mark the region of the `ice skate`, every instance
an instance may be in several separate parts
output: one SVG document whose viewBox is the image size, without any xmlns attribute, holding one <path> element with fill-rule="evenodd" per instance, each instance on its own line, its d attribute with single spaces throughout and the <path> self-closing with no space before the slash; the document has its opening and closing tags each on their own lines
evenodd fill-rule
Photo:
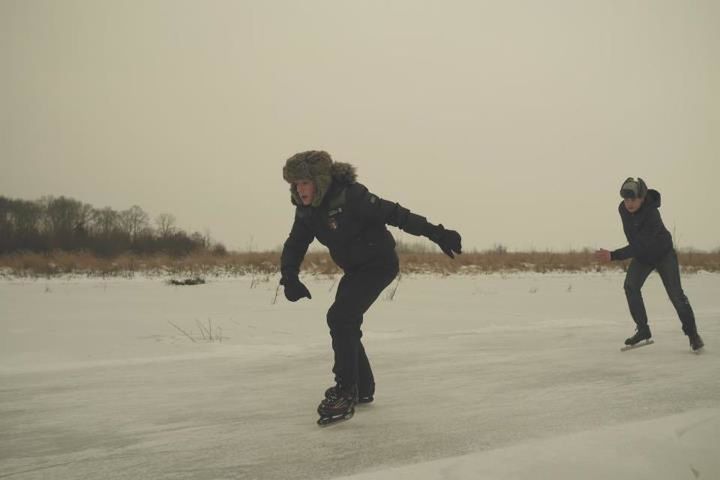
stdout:
<svg viewBox="0 0 720 480">
<path fill-rule="evenodd" d="M 693 352 L 696 353 L 700 353 L 704 346 L 704 343 L 702 339 L 699 334 L 695 333 L 694 335 L 689 335 L 689 340 L 690 346 Z"/>
<path fill-rule="evenodd" d="M 648 326 L 644 326 L 642 327 L 638 327 L 635 334 L 625 340 L 625 347 L 621 347 L 621 351 L 625 351 L 636 348 L 653 344 L 655 342 L 651 339 L 652 335 Z"/>
<path fill-rule="evenodd" d="M 357 401 L 358 396 L 356 387 L 346 390 L 339 386 L 329 388 L 328 390 L 334 389 L 331 394 L 331 398 L 324 398 L 318 407 L 317 411 L 320 416 L 317 423 L 322 426 L 333 424 L 341 421 L 350 419 L 354 414 L 354 407 Z"/>
<path fill-rule="evenodd" d="M 358 395 L 356 399 L 356 404 L 365 404 L 373 402 L 374 398 L 373 393 L 363 393 L 358 390 Z M 339 387 L 340 386 L 336 385 L 329 388 L 325 391 L 325 400 L 332 401 L 338 397 L 339 393 Z"/>
</svg>

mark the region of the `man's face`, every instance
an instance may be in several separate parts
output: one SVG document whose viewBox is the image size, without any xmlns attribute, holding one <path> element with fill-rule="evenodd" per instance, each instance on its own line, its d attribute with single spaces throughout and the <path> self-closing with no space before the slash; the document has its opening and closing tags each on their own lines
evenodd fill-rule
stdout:
<svg viewBox="0 0 720 480">
<path fill-rule="evenodd" d="M 644 197 L 642 198 L 624 198 L 624 204 L 625 208 L 631 213 L 635 213 L 642 205 L 644 201 Z"/>
<path fill-rule="evenodd" d="M 314 184 L 311 180 L 302 180 L 295 182 L 295 187 L 298 194 L 302 202 L 305 206 L 311 205 L 314 199 L 316 192 L 316 188 Z"/>
</svg>

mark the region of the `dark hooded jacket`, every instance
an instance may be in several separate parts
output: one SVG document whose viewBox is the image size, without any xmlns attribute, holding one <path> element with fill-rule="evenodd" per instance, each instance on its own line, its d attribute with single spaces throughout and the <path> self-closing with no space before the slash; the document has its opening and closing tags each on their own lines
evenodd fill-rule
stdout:
<svg viewBox="0 0 720 480">
<path fill-rule="evenodd" d="M 294 223 L 281 255 L 281 272 L 283 277 L 297 276 L 302 262 L 309 245 L 315 238 L 329 249 L 329 253 L 336 264 L 344 270 L 351 270 L 372 265 L 388 265 L 397 264 L 397 256 L 395 252 L 395 240 L 385 225 L 396 226 L 411 234 L 429 236 L 435 226 L 427 222 L 424 217 L 414 214 L 399 204 L 382 199 L 370 193 L 366 187 L 356 181 L 354 169 L 349 164 L 335 163 L 333 167 L 332 181 L 318 206 L 303 206 L 294 193 L 291 198 L 296 207 Z"/>
<path fill-rule="evenodd" d="M 630 213 L 625 207 L 622 201 L 619 206 L 619 211 L 622 221 L 625 234 L 629 244 L 624 247 L 611 252 L 611 259 L 616 260 L 623 260 L 629 258 L 635 258 L 639 261 L 652 265 L 656 263 L 674 248 L 671 235 L 664 225 L 658 210 L 661 204 L 661 197 L 659 192 L 651 189 L 647 193 L 644 201 L 640 209 L 634 213 Z"/>
</svg>

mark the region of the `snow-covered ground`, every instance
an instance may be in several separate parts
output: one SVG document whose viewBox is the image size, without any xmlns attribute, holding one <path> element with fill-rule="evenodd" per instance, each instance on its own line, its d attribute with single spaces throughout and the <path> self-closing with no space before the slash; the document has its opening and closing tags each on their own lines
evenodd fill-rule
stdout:
<svg viewBox="0 0 720 480">
<path fill-rule="evenodd" d="M 623 294 L 621 273 L 576 275 L 505 275 L 402 278 L 392 301 L 385 293 L 366 316 L 364 341 L 377 377 L 376 403 L 360 407 L 352 420 L 326 428 L 317 427 L 315 409 L 325 388 L 331 384 L 331 349 L 324 316 L 334 293 L 333 278 L 306 279 L 314 300 L 290 304 L 281 294 L 274 304 L 277 279 L 218 279 L 201 286 L 171 287 L 158 278 L 110 279 L 0 280 L 0 478 L 21 479 L 295 479 L 351 478 L 634 479 L 720 479 L 720 275 L 703 273 L 684 277 L 684 287 L 692 303 L 707 347 L 703 355 L 692 354 L 657 275 L 650 276 L 644 292 L 656 344 L 621 354 L 621 341 L 633 331 Z"/>
</svg>

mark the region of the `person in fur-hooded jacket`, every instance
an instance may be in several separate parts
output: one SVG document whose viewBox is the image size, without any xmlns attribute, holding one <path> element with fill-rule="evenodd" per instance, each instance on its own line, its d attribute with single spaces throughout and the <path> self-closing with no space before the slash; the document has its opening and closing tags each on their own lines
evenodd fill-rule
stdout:
<svg viewBox="0 0 720 480">
<path fill-rule="evenodd" d="M 373 400 L 375 385 L 373 373 L 361 340 L 363 316 L 385 288 L 393 281 L 399 270 L 394 238 L 385 225 L 391 225 L 417 236 L 424 236 L 437 243 L 444 253 L 452 258 L 461 252 L 461 237 L 457 232 L 432 223 L 398 204 L 383 199 L 369 192 L 367 188 L 358 182 L 355 168 L 350 164 L 333 161 L 328 153 L 323 151 L 306 151 L 294 155 L 287 160 L 283 170 L 283 177 L 290 185 L 291 202 L 296 208 L 294 222 L 281 254 L 281 280 L 286 298 L 293 302 L 303 298 L 311 299 L 311 294 L 299 278 L 300 266 L 311 242 L 315 239 L 327 247 L 333 260 L 345 272 L 337 287 L 336 299 L 327 314 L 334 355 L 335 386 L 328 389 L 318 409 L 321 417 L 351 416 L 356 402 L 365 403 Z"/>
</svg>

